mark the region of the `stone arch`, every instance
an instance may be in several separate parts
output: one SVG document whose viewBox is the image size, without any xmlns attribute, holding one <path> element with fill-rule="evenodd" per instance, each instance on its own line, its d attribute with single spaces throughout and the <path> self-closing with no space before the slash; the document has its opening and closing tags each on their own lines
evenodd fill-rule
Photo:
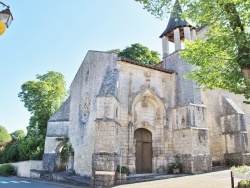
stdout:
<svg viewBox="0 0 250 188">
<path fill-rule="evenodd" d="M 151 112 L 154 111 L 154 114 L 150 114 L 154 116 L 153 122 L 154 121 L 158 120 L 160 121 L 161 120 L 160 124 L 163 126 L 166 124 L 166 109 L 164 103 L 149 86 L 145 91 L 137 95 L 134 99 L 131 106 L 132 117 L 131 118 L 132 121 L 135 126 L 135 129 L 140 128 L 141 125 L 143 127 L 141 128 L 146 128 L 152 130 L 150 131 L 154 130 L 154 127 L 152 126 L 156 124 L 155 123 L 153 125 L 149 123 L 150 122 L 145 121 L 146 125 L 148 123 L 150 124 L 143 126 L 143 122 L 138 122 L 139 113 L 137 107 L 141 105 L 143 107 L 143 105 L 144 105 L 145 108 L 150 107 L 151 107 Z M 144 103 L 143 100 L 147 100 L 145 104 L 142 103 Z M 140 111 L 143 112 L 143 108 L 142 108 L 141 107 Z M 148 104 L 148 107 L 147 104 L 146 105 L 147 102 Z M 147 110 L 150 111 L 150 109 Z"/>
<path fill-rule="evenodd" d="M 149 131 L 152 135 L 152 140 L 151 144 L 152 148 L 152 172 L 157 173 L 159 167 L 159 163 L 162 163 L 162 158 L 164 158 L 164 153 L 166 152 L 164 147 L 167 134 L 166 129 L 166 122 L 167 124 L 166 118 L 167 114 L 164 101 L 160 98 L 157 95 L 149 86 L 146 89 L 139 93 L 134 98 L 131 105 L 131 122 L 130 131 L 129 136 L 131 145 L 129 146 L 130 148 L 131 161 L 136 161 L 137 143 L 135 136 L 136 130 L 143 129 Z M 137 173 L 136 166 L 136 162 L 129 163 L 132 173 Z"/>
<path fill-rule="evenodd" d="M 43 166 L 44 170 L 47 170 L 53 172 L 57 172 L 63 170 L 63 171 L 66 170 L 70 169 L 73 170 L 74 164 L 74 150 L 68 138 L 52 138 L 47 140 L 47 147 L 49 144 L 50 150 L 50 151 L 45 153 L 43 159 Z M 62 149 L 65 147 L 67 147 L 63 152 L 69 152 L 65 154 L 63 159 L 62 156 Z M 69 151 L 69 145 L 71 149 Z M 47 150 L 47 148 L 44 149 Z M 65 159 L 66 157 L 66 161 Z"/>
<path fill-rule="evenodd" d="M 55 153 L 61 153 L 62 148 L 67 144 L 67 140 L 64 140 L 62 141 L 56 146 Z"/>
<path fill-rule="evenodd" d="M 144 129 L 148 131 L 152 134 L 153 134 L 153 130 L 147 127 L 142 127 L 144 128 L 139 127 L 141 128 L 136 128 L 135 127 L 134 132 L 139 129 Z"/>
</svg>

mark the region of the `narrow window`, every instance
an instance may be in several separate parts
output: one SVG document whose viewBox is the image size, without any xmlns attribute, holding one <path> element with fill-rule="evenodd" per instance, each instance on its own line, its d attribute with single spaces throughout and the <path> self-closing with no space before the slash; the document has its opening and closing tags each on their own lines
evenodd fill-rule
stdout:
<svg viewBox="0 0 250 188">
<path fill-rule="evenodd" d="M 89 70 L 88 70 L 85 77 L 85 82 L 87 82 L 89 77 Z"/>
<path fill-rule="evenodd" d="M 116 108 L 116 118 L 118 118 L 118 108 Z"/>
</svg>

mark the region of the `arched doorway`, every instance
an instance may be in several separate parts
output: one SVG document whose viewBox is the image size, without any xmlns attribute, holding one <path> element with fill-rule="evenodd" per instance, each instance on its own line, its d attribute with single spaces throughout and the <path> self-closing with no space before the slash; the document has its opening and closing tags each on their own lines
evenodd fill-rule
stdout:
<svg viewBox="0 0 250 188">
<path fill-rule="evenodd" d="M 73 170 L 74 164 L 74 151 L 70 142 L 67 142 L 67 139 L 66 139 L 59 144 L 58 145 L 56 149 L 55 166 L 55 171 L 62 171 Z"/>
<path fill-rule="evenodd" d="M 141 129 L 137 129 L 134 134 L 134 138 L 136 139 L 136 154 L 135 152 L 136 160 L 136 173 L 152 173 L 152 136 L 151 132 L 146 129 L 140 128 Z"/>
</svg>

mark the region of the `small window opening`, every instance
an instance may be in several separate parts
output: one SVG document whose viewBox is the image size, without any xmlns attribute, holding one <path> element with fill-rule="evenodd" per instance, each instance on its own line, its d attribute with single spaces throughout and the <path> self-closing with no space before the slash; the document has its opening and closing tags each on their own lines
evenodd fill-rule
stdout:
<svg viewBox="0 0 250 188">
<path fill-rule="evenodd" d="M 86 74 L 85 81 L 86 83 L 88 81 L 89 77 L 89 69 Z"/>
<path fill-rule="evenodd" d="M 116 108 L 116 118 L 118 118 L 118 108 Z"/>
</svg>

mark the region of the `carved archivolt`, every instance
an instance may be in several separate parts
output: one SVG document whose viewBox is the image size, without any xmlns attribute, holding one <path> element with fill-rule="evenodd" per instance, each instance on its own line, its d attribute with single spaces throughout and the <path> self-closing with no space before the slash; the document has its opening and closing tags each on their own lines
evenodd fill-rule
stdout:
<svg viewBox="0 0 250 188">
<path fill-rule="evenodd" d="M 144 99 L 142 101 L 142 107 L 148 107 L 148 103 L 146 97 L 144 97 Z"/>
<path fill-rule="evenodd" d="M 137 122 L 137 114 L 135 109 L 134 112 L 134 122 Z"/>
<path fill-rule="evenodd" d="M 154 130 L 156 125 L 161 126 L 165 126 L 164 116 L 165 118 L 166 116 L 166 112 L 164 103 L 155 93 L 150 87 L 146 87 L 148 88 L 143 88 L 144 91 L 136 96 L 134 98 L 132 105 L 131 104 L 132 118 L 133 122 L 136 128 L 138 128 L 142 127 L 147 128 L 151 130 Z"/>
<path fill-rule="evenodd" d="M 158 108 L 156 112 L 156 120 L 160 120 L 161 118 L 160 109 Z"/>
<path fill-rule="evenodd" d="M 151 87 L 147 84 L 140 86 L 140 90 L 134 93 L 131 93 L 130 91 L 129 100 L 129 112 L 131 115 L 132 111 L 132 105 L 134 105 L 136 100 L 138 97 L 139 96 L 147 96 L 145 95 L 144 95 L 147 90 L 153 93 L 152 95 L 150 93 L 150 96 L 152 96 L 155 98 L 160 99 L 158 100 L 162 102 L 160 103 L 164 103 L 166 101 L 165 98 L 161 98 L 160 95 L 159 95 L 154 87 Z"/>
</svg>

